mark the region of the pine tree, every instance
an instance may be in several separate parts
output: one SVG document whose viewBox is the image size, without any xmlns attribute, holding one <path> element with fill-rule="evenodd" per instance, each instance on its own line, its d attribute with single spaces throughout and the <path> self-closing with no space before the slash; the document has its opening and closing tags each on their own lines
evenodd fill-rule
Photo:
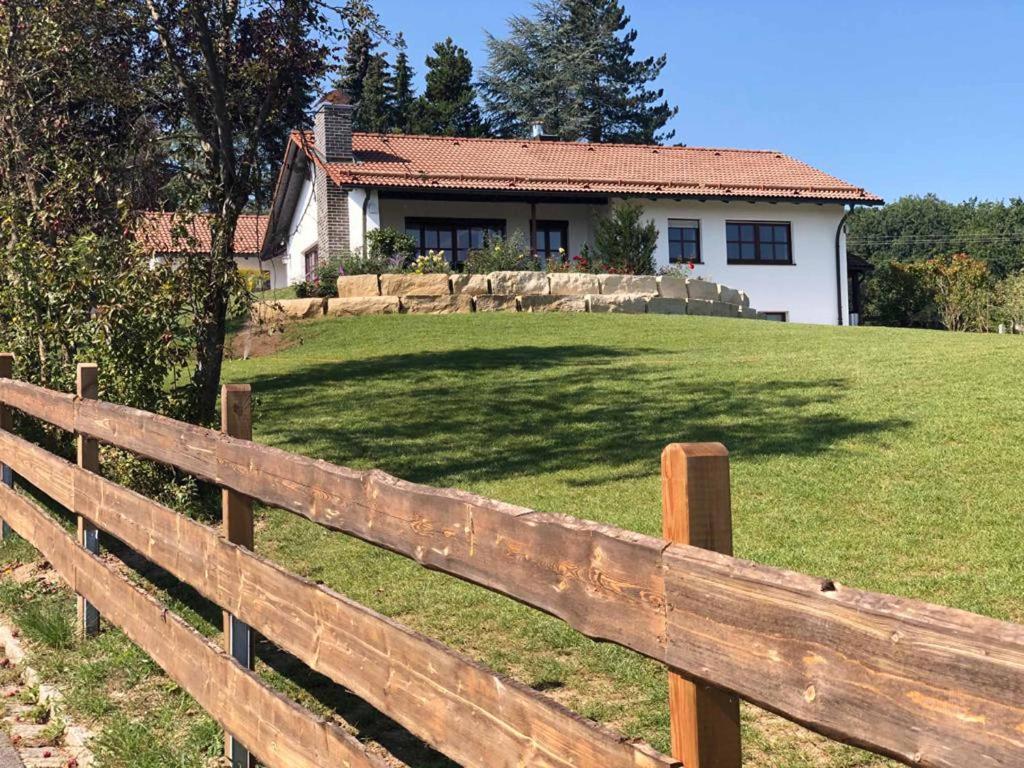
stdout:
<svg viewBox="0 0 1024 768">
<path fill-rule="evenodd" d="M 488 38 L 489 61 L 482 78 L 484 103 L 493 127 L 502 135 L 524 135 L 530 122 L 543 118 L 547 130 L 567 140 L 652 143 L 670 140 L 675 134 L 662 129 L 679 110 L 665 102 L 663 90 L 650 87 L 665 66 L 666 56 L 635 60 L 637 32 L 629 27 L 630 20 L 619 0 L 537 0 L 534 18 L 516 17 L 509 20 L 510 32 L 508 39 Z"/>
<path fill-rule="evenodd" d="M 473 136 L 487 135 L 488 131 L 476 100 L 476 92 L 472 82 L 473 68 L 466 51 L 455 44 L 450 37 L 433 46 L 433 55 L 426 57 L 427 74 L 425 92 L 417 100 L 414 118 L 414 128 L 419 132 L 436 135 Z"/>
<path fill-rule="evenodd" d="M 354 104 L 358 104 L 362 98 L 365 79 L 375 55 L 377 44 L 369 30 L 365 28 L 356 28 L 350 35 L 346 49 L 341 75 L 336 83 L 336 87 L 346 91 Z"/>
<path fill-rule="evenodd" d="M 389 97 L 390 125 L 392 130 L 408 133 L 412 131 L 413 113 L 415 98 L 413 87 L 414 72 L 409 62 L 405 41 L 402 33 L 398 33 L 395 40 L 396 56 L 389 86 Z"/>
<path fill-rule="evenodd" d="M 390 67 L 385 55 L 375 55 L 370 61 L 363 81 L 361 97 L 356 106 L 354 117 L 354 128 L 358 131 L 374 133 L 386 133 L 392 130 L 392 111 L 390 105 Z"/>
</svg>

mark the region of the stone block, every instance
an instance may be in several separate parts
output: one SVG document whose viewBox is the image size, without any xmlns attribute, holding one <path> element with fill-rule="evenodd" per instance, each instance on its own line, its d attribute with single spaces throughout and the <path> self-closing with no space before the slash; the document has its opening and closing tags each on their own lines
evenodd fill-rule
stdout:
<svg viewBox="0 0 1024 768">
<path fill-rule="evenodd" d="M 741 292 L 737 290 L 724 285 L 720 285 L 718 300 L 724 302 L 739 306 L 741 303 Z"/>
<path fill-rule="evenodd" d="M 337 278 L 338 298 L 380 296 L 378 274 L 365 274 L 363 275 L 342 275 Z"/>
<path fill-rule="evenodd" d="M 750 300 L 748 295 L 742 291 L 738 291 L 740 300 L 739 303 L 741 307 L 748 308 L 750 307 Z"/>
<path fill-rule="evenodd" d="M 600 282 L 597 275 L 577 273 L 549 273 L 549 294 L 563 296 L 579 296 L 589 294 L 598 294 L 600 290 Z"/>
<path fill-rule="evenodd" d="M 600 275 L 600 293 L 605 294 L 625 293 L 630 294 L 639 294 L 658 295 L 658 290 L 657 278 L 652 275 Z"/>
<path fill-rule="evenodd" d="M 393 296 L 437 296 L 450 294 L 449 283 L 449 275 L 442 273 L 434 274 L 384 274 L 380 276 L 380 291 L 382 295 Z"/>
<path fill-rule="evenodd" d="M 725 317 L 734 318 L 738 317 L 739 305 L 720 301 L 711 302 L 712 308 L 712 315 L 718 317 Z"/>
<path fill-rule="evenodd" d="M 354 296 L 333 298 L 327 301 L 327 315 L 331 317 L 341 317 L 371 315 L 396 314 L 400 309 L 400 301 L 398 297 L 388 296 Z"/>
<path fill-rule="evenodd" d="M 679 298 L 684 299 L 688 298 L 688 294 L 686 285 L 688 281 L 686 278 L 669 275 L 665 275 L 658 278 L 658 295 L 665 298 Z"/>
<path fill-rule="evenodd" d="M 647 304 L 647 312 L 650 314 L 663 314 L 680 315 L 689 314 L 688 300 L 684 298 L 652 297 Z"/>
<path fill-rule="evenodd" d="M 587 303 L 584 296 L 557 296 L 542 294 L 528 294 L 519 296 L 519 304 L 523 312 L 587 312 Z"/>
<path fill-rule="evenodd" d="M 590 294 L 585 297 L 587 301 L 588 311 L 592 313 L 613 313 L 642 314 L 647 312 L 648 296 L 641 294 L 614 294 L 610 295 Z"/>
<path fill-rule="evenodd" d="M 510 295 L 504 295 L 486 294 L 473 297 L 476 312 L 497 312 L 501 311 L 514 312 L 518 311 L 518 305 L 516 296 Z"/>
<path fill-rule="evenodd" d="M 719 299 L 719 284 L 710 281 L 694 279 L 687 279 L 687 286 L 688 298 L 709 301 L 713 301 Z"/>
<path fill-rule="evenodd" d="M 747 319 L 757 319 L 759 313 L 754 309 L 747 306 L 740 305 L 738 312 L 739 317 Z"/>
<path fill-rule="evenodd" d="M 714 302 L 708 300 L 692 298 L 688 300 L 688 314 L 692 315 L 707 316 L 712 316 L 714 312 L 713 306 Z"/>
<path fill-rule="evenodd" d="M 469 295 L 446 295 L 433 296 L 402 296 L 401 301 L 402 312 L 412 314 L 443 314 L 464 313 L 473 312 L 473 297 Z"/>
<path fill-rule="evenodd" d="M 489 281 L 486 275 L 460 273 L 451 275 L 449 282 L 452 295 L 468 295 L 475 296 L 489 293 Z"/>
<path fill-rule="evenodd" d="M 258 320 L 306 319 L 323 316 L 326 299 L 322 298 L 305 298 L 301 299 L 282 299 L 256 303 L 253 307 L 252 314 Z"/>
<path fill-rule="evenodd" d="M 544 294 L 549 294 L 548 274 L 541 272 L 519 271 L 497 271 L 489 274 L 490 288 L 490 293 L 501 295 Z"/>
</svg>

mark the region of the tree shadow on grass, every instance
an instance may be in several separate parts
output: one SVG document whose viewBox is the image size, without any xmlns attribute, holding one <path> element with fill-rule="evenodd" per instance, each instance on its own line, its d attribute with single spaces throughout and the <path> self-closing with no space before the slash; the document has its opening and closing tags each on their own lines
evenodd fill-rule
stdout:
<svg viewBox="0 0 1024 768">
<path fill-rule="evenodd" d="M 722 441 L 734 456 L 814 455 L 845 439 L 910 426 L 906 420 L 853 418 L 843 407 L 849 383 L 838 377 L 791 376 L 782 371 L 768 378 L 730 377 L 696 359 L 693 366 L 680 365 L 678 356 L 659 350 L 631 349 L 578 344 L 554 346 L 517 346 L 403 354 L 308 365 L 282 374 L 249 379 L 265 410 L 257 413 L 256 428 L 260 440 L 339 463 L 381 467 L 406 479 L 425 483 L 470 482 L 542 474 L 582 467 L 590 469 L 588 484 L 638 476 L 637 463 L 656 468 L 661 449 L 670 442 Z"/>
</svg>

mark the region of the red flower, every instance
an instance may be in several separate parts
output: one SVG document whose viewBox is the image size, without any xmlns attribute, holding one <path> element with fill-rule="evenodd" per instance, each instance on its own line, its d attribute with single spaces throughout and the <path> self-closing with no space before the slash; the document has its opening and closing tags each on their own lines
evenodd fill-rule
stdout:
<svg viewBox="0 0 1024 768">
<path fill-rule="evenodd" d="M 692 261 L 687 263 L 689 264 L 687 265 L 690 270 L 694 270 L 695 269 L 695 265 Z"/>
</svg>

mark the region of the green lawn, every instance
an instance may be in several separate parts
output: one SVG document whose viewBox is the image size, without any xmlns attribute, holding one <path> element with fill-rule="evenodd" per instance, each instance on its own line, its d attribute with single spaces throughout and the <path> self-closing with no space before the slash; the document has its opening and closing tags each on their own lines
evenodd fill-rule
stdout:
<svg viewBox="0 0 1024 768">
<path fill-rule="evenodd" d="M 916 597 L 1024 622 L 1023 504 L 1021 490 L 1024 344 L 1020 338 L 867 328 L 829 328 L 681 316 L 519 315 L 405 316 L 306 322 L 288 330 L 291 346 L 275 355 L 226 364 L 225 380 L 252 383 L 256 399 L 256 440 L 354 467 L 379 467 L 404 478 L 439 486 L 455 486 L 546 511 L 566 513 L 652 534 L 660 532 L 659 453 L 671 441 L 722 441 L 732 453 L 736 555 L 835 579 L 858 587 Z M 257 547 L 267 555 L 547 691 L 580 712 L 667 750 L 667 707 L 663 668 L 618 648 L 589 642 L 549 617 L 282 512 L 267 511 L 257 532 Z M 744 715 L 748 766 L 879 766 L 883 761 L 809 736 L 794 727 L 747 708 Z M 415 756 L 412 765 L 447 765 L 437 758 Z"/>
</svg>

